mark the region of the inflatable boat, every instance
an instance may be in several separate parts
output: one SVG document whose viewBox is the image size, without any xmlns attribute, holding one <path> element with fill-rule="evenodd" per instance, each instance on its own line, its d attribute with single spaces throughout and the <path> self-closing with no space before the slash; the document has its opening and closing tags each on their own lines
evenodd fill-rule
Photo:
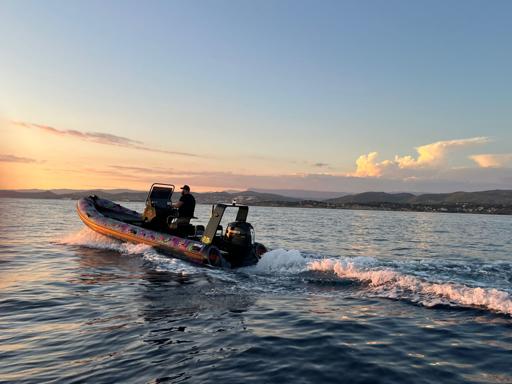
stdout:
<svg viewBox="0 0 512 384">
<path fill-rule="evenodd" d="M 177 211 L 172 206 L 171 198 L 174 191 L 174 186 L 170 184 L 153 184 L 148 195 L 144 212 L 140 213 L 129 209 L 109 200 L 103 199 L 95 195 L 82 198 L 77 203 L 77 209 L 79 217 L 89 228 L 103 235 L 124 241 L 149 245 L 161 252 L 190 262 L 207 266 L 227 268 L 235 268 L 256 264 L 261 257 L 267 250 L 265 246 L 254 241 L 254 230 L 251 224 L 246 221 L 249 208 L 244 205 L 221 203 L 212 206 L 212 213 L 206 228 L 202 225 L 193 225 L 189 223 L 172 225 L 177 222 Z M 235 221 L 227 224 L 225 232 L 220 224 L 224 213 L 227 208 L 238 209 Z"/>
</svg>

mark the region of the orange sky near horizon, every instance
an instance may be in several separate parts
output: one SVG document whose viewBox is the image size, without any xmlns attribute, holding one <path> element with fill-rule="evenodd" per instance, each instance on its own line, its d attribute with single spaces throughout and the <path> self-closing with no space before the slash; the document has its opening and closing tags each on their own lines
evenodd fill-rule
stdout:
<svg viewBox="0 0 512 384">
<path fill-rule="evenodd" d="M 145 190 L 154 182 L 170 183 L 176 185 L 189 184 L 195 192 L 250 189 L 248 188 L 318 190 L 336 192 L 361 192 L 371 190 L 398 191 L 440 191 L 498 189 L 509 188 L 507 162 L 511 161 L 512 155 L 478 154 L 479 148 L 487 145 L 491 140 L 486 136 L 439 141 L 415 147 L 413 155 L 395 155 L 392 159 L 380 158 L 378 151 L 364 154 L 355 159 L 352 169 L 338 170 L 329 164 L 296 160 L 286 157 L 253 155 L 241 156 L 235 153 L 215 152 L 213 147 L 210 153 L 195 153 L 189 149 L 194 147 L 193 142 L 187 142 L 186 150 L 176 151 L 172 145 L 167 147 L 165 142 L 149 143 L 105 132 L 90 132 L 23 122 L 5 120 L 0 120 L 0 189 L 124 189 Z M 462 161 L 471 161 L 474 165 L 467 167 L 455 167 L 449 162 L 462 155 Z"/>
<path fill-rule="evenodd" d="M 247 172 L 243 165 L 232 167 L 233 161 L 230 157 L 188 156 L 158 152 L 160 148 L 154 151 L 89 141 L 66 135 L 53 135 L 38 129 L 28 128 L 21 123 L 3 120 L 0 129 L 2 140 L 0 147 L 0 154 L 8 154 L 14 157 L 13 161 L 0 161 L 0 189 L 59 189 L 63 188 L 78 189 L 111 189 L 120 188 L 144 190 L 153 182 L 162 182 L 176 184 L 191 184 L 191 180 L 197 180 L 198 176 L 211 173 L 229 166 L 229 171 L 249 175 L 259 171 L 264 175 L 268 162 L 272 163 L 273 159 L 259 159 L 253 162 L 251 172 Z M 194 184 L 192 189 L 200 192 L 236 189 L 231 186 L 215 183 L 215 185 Z"/>
</svg>

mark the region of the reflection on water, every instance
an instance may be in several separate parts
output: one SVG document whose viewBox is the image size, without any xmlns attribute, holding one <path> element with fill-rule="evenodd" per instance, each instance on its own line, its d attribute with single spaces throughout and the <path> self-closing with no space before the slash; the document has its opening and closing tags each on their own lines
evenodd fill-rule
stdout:
<svg viewBox="0 0 512 384">
<path fill-rule="evenodd" d="M 21 271 L 15 274 L 14 274 L 8 270 L 0 271 L 0 290 L 5 290 L 9 288 L 26 286 L 38 282 L 44 282 L 52 280 L 58 280 L 59 276 L 52 271 L 48 270 L 36 270 L 30 269 L 26 271 Z"/>
<path fill-rule="evenodd" d="M 419 214 L 412 213 L 256 208 L 250 210 L 259 241 L 296 252 L 274 251 L 275 260 L 238 271 L 221 271 L 198 267 L 160 255 L 147 247 L 134 247 L 87 235 L 74 213 L 74 202 L 0 199 L 1 211 L 13 218 L 9 226 L 0 221 L 0 381 L 33 382 L 222 382 L 329 382 L 416 382 L 420 383 L 511 382 L 512 318 L 506 313 L 512 274 L 512 243 L 503 233 L 510 233 L 510 218 L 486 216 Z M 449 301 L 432 292 L 428 297 L 413 284 L 422 284 L 429 289 L 436 282 L 449 291 L 465 284 L 474 290 L 457 291 Z M 477 306 L 477 292 L 498 300 L 495 306 Z M 198 216 L 206 221 L 210 207 L 198 206 Z M 378 277 L 383 285 L 374 286 L 363 276 Z M 323 260 L 325 269 L 311 267 L 315 261 Z M 13 214 L 23 208 L 23 216 Z M 132 208 L 140 209 L 140 204 L 131 204 Z"/>
</svg>

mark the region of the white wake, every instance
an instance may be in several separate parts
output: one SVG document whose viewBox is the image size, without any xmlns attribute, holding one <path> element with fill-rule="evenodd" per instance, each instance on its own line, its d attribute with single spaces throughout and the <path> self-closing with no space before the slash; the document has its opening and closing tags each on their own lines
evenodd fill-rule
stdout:
<svg viewBox="0 0 512 384">
<path fill-rule="evenodd" d="M 88 228 L 84 228 L 79 231 L 68 235 L 56 241 L 61 244 L 80 246 L 89 248 L 111 250 L 124 254 L 133 255 L 138 254 L 142 256 L 144 260 L 151 262 L 156 270 L 186 273 L 192 273 L 197 271 L 197 268 L 190 264 L 179 259 L 167 257 L 158 253 L 155 249 L 148 245 L 142 244 L 135 244 L 116 240 L 100 234 Z"/>
<path fill-rule="evenodd" d="M 377 259 L 369 257 L 315 259 L 303 257 L 299 251 L 278 249 L 265 254 L 257 265 L 245 269 L 258 274 L 293 274 L 311 271 L 334 273 L 338 277 L 342 279 L 348 279 L 365 284 L 369 293 L 376 296 L 394 299 L 405 299 L 428 307 L 432 307 L 440 304 L 445 305 L 480 308 L 512 316 L 512 294 L 495 288 L 473 287 L 453 282 L 434 282 L 409 274 L 396 271 L 388 267 L 382 267 Z"/>
<path fill-rule="evenodd" d="M 341 279 L 349 279 L 366 285 L 367 293 L 375 296 L 394 299 L 411 301 L 429 307 L 435 306 L 440 304 L 445 305 L 480 308 L 512 316 L 512 294 L 495 288 L 473 287 L 453 282 L 437 282 L 429 281 L 429 277 L 420 277 L 395 270 L 389 267 L 383 267 L 377 259 L 369 257 L 315 259 L 303 256 L 298 250 L 277 249 L 267 252 L 255 266 L 241 268 L 244 273 L 278 278 L 284 275 L 291 276 L 311 271 L 333 273 Z M 157 270 L 190 273 L 198 273 L 198 267 L 181 260 L 164 256 L 155 251 L 152 247 L 141 244 L 134 244 L 118 241 L 99 234 L 85 227 L 78 232 L 69 235 L 57 241 L 62 244 L 83 246 L 92 248 L 113 250 L 125 254 L 140 254 L 146 260 L 152 263 Z M 232 280 L 229 276 L 221 271 L 210 271 L 221 279 Z M 430 276 L 432 280 L 437 276 Z"/>
</svg>

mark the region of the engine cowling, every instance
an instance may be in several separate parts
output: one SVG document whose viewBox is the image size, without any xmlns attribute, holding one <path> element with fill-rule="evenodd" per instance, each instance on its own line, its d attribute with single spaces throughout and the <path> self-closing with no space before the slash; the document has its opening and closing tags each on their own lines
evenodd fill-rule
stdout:
<svg viewBox="0 0 512 384">
<path fill-rule="evenodd" d="M 250 223 L 244 222 L 232 222 L 227 225 L 224 237 L 224 241 L 229 244 L 235 247 L 247 248 L 251 247 L 254 243 L 254 231 L 253 227 Z"/>
</svg>

